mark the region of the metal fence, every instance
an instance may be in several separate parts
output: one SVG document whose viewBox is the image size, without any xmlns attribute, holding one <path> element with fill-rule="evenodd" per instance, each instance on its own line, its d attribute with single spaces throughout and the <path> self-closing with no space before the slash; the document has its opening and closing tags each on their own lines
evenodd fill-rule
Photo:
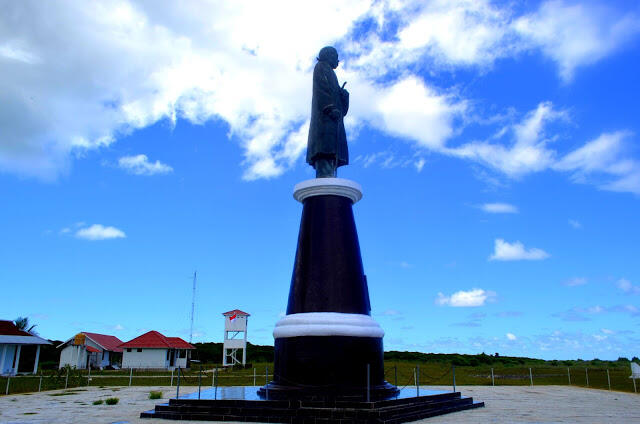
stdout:
<svg viewBox="0 0 640 424">
<path fill-rule="evenodd" d="M 385 379 L 402 389 L 414 388 L 419 395 L 420 386 L 451 386 L 454 392 L 457 385 L 518 386 L 527 385 L 566 385 L 637 393 L 637 388 L 633 379 L 629 378 L 630 371 L 627 367 L 607 368 L 560 367 L 477 367 L 427 363 L 417 364 L 404 363 L 400 364 L 386 363 L 385 368 Z M 274 377 L 269 371 L 269 365 L 247 369 L 220 368 L 203 365 L 189 370 L 172 371 L 133 369 L 114 371 L 102 371 L 63 369 L 46 374 L 0 377 L 0 395 L 63 389 L 75 389 L 88 386 L 165 386 L 176 387 L 178 383 L 182 386 L 197 386 L 204 388 L 223 386 L 260 386 Z M 363 385 L 367 380 L 367 375 L 363 375 Z"/>
</svg>

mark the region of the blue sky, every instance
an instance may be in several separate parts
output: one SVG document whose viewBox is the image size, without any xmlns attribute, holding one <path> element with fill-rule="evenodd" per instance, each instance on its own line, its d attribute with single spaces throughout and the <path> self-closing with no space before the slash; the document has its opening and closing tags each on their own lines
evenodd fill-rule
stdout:
<svg viewBox="0 0 640 424">
<path fill-rule="evenodd" d="M 547 358 L 613 358 L 637 356 L 640 345 L 640 268 L 638 264 L 640 197 L 639 113 L 640 8 L 632 2 L 344 1 L 311 6 L 299 4 L 188 2 L 178 4 L 123 1 L 105 3 L 7 3 L 0 18 L 0 274 L 0 319 L 30 316 L 43 337 L 65 339 L 82 330 L 112 334 L 126 341 L 152 328 L 170 336 L 189 337 L 192 273 L 198 271 L 194 341 L 222 341 L 222 312 L 236 308 L 250 312 L 249 340 L 258 344 L 272 344 L 271 330 L 286 308 L 301 209 L 292 197 L 293 185 L 315 175 L 304 161 L 314 59 L 321 46 L 335 44 L 342 58 L 337 73 L 352 95 L 346 122 L 351 161 L 338 175 L 361 183 L 365 198 L 354 207 L 374 316 L 386 331 L 385 348 L 428 352 L 495 353 Z"/>
</svg>

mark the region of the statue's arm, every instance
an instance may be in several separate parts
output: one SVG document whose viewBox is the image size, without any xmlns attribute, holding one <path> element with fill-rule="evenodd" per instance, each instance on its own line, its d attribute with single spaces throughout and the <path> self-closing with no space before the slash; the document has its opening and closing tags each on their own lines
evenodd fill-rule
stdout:
<svg viewBox="0 0 640 424">
<path fill-rule="evenodd" d="M 341 88 L 342 112 L 343 116 L 346 116 L 347 113 L 349 108 L 349 92 L 343 88 Z"/>
</svg>

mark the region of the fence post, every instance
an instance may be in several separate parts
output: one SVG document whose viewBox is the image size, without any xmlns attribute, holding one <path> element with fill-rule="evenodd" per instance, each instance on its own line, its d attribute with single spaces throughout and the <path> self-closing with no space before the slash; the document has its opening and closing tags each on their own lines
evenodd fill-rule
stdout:
<svg viewBox="0 0 640 424">
<path fill-rule="evenodd" d="M 269 400 L 268 393 L 268 366 L 266 366 L 265 369 L 265 386 L 266 400 Z"/>
<path fill-rule="evenodd" d="M 129 386 L 133 385 L 132 384 L 132 366 L 130 369 L 130 373 Z"/>
<path fill-rule="evenodd" d="M 420 375 L 420 370 L 419 365 L 417 365 L 416 372 L 416 384 L 417 396 L 419 396 L 419 389 L 420 381 L 419 379 Z"/>
<path fill-rule="evenodd" d="M 532 369 L 533 368 L 529 368 L 530 380 L 530 386 L 533 387 Z"/>
<path fill-rule="evenodd" d="M 367 363 L 366 370 L 366 384 L 367 388 L 366 393 L 366 401 L 369 402 L 370 402 L 370 365 L 371 364 Z"/>
<path fill-rule="evenodd" d="M 215 384 L 214 395 L 214 400 L 217 400 L 217 386 L 218 382 L 217 375 L 217 368 L 218 367 L 214 368 L 214 380 Z"/>
<path fill-rule="evenodd" d="M 178 367 L 178 371 L 177 386 L 176 399 L 179 399 L 180 380 L 181 377 L 180 368 L 181 367 Z"/>
<path fill-rule="evenodd" d="M 567 367 L 568 377 L 568 382 L 570 386 L 571 384 L 571 382 L 570 369 L 571 368 Z"/>
<path fill-rule="evenodd" d="M 88 369 L 87 384 L 88 387 L 90 384 L 91 377 L 90 379 L 90 373 L 91 369 L 89 365 Z"/>
<path fill-rule="evenodd" d="M 634 389 L 634 393 L 637 393 L 636 386 L 635 378 L 632 378 Z"/>
<path fill-rule="evenodd" d="M 170 387 L 172 387 L 173 383 L 174 373 L 174 369 L 172 369 L 171 372 Z"/>
<path fill-rule="evenodd" d="M 256 369 L 254 366 L 253 371 L 253 386 L 256 386 Z"/>
<path fill-rule="evenodd" d="M 9 375 L 7 378 L 7 382 L 6 386 L 5 395 L 8 395 L 9 391 L 10 377 Z"/>
<path fill-rule="evenodd" d="M 607 371 L 608 387 L 609 391 L 611 391 L 610 375 L 609 372 L 608 367 L 606 371 Z"/>
<path fill-rule="evenodd" d="M 494 370 L 495 369 L 491 368 L 491 376 L 492 386 L 495 386 L 494 375 Z"/>
<path fill-rule="evenodd" d="M 453 364 L 452 363 L 453 380 L 453 392 L 457 391 L 456 390 L 456 386 L 455 373 L 455 365 Z"/>
<path fill-rule="evenodd" d="M 199 382 L 198 389 L 198 398 L 200 401 L 201 393 L 201 388 L 202 370 L 202 363 L 200 363 L 199 377 L 198 384 Z"/>
<path fill-rule="evenodd" d="M 394 371 L 395 383 L 396 388 L 398 384 L 397 375 L 397 365 L 394 365 Z"/>
<path fill-rule="evenodd" d="M 588 372 L 588 368 L 585 368 L 586 382 L 586 387 L 589 387 Z"/>
<path fill-rule="evenodd" d="M 41 390 L 42 382 L 42 375 L 41 373 L 39 381 L 39 385 L 38 392 L 42 391 Z"/>
<path fill-rule="evenodd" d="M 65 390 L 67 389 L 68 385 L 69 369 L 70 368 L 67 368 L 67 372 L 65 380 Z"/>
</svg>

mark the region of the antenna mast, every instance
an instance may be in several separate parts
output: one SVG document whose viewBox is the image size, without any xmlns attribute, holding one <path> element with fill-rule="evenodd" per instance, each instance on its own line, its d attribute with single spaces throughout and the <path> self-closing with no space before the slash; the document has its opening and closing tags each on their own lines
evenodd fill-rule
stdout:
<svg viewBox="0 0 640 424">
<path fill-rule="evenodd" d="M 194 271 L 193 278 L 192 300 L 191 314 L 190 333 L 189 343 L 193 342 L 192 341 L 193 333 L 194 319 L 195 299 L 196 291 L 196 287 L 197 271 Z"/>
</svg>

